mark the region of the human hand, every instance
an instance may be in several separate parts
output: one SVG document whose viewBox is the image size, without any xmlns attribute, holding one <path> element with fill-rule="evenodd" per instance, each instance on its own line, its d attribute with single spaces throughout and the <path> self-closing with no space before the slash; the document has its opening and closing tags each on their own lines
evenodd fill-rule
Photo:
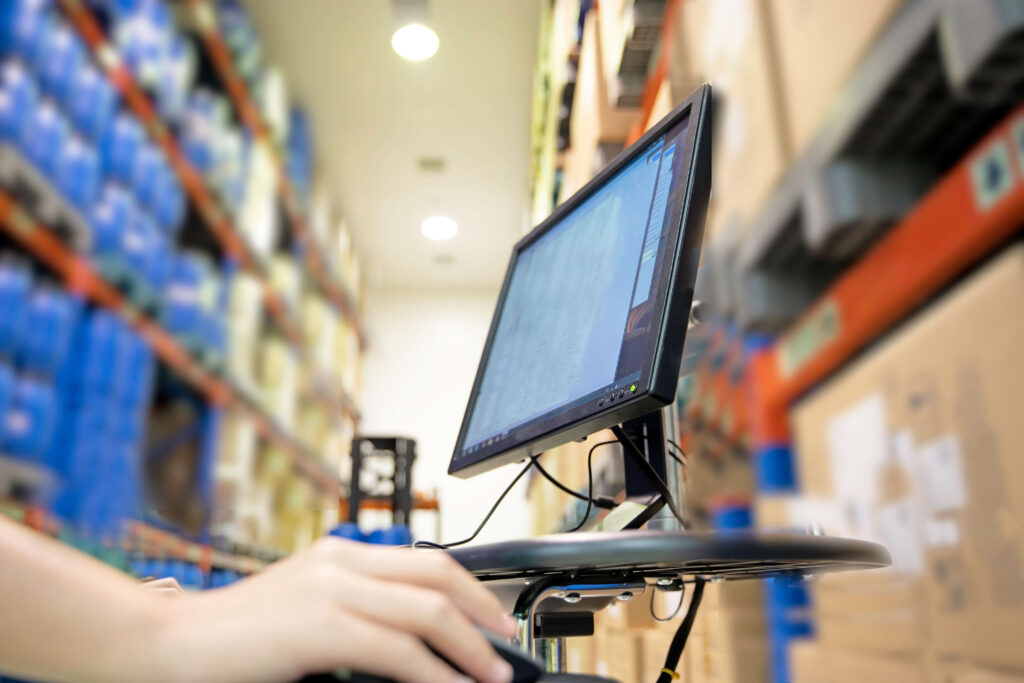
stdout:
<svg viewBox="0 0 1024 683">
<path fill-rule="evenodd" d="M 166 577 L 164 578 L 143 580 L 140 586 L 147 592 L 164 597 L 174 597 L 186 594 L 183 589 L 174 577 Z"/>
<path fill-rule="evenodd" d="M 503 614 L 499 601 L 446 553 L 379 547 L 329 537 L 249 578 L 226 588 L 186 597 L 171 604 L 160 638 L 155 639 L 155 658 L 175 680 L 280 683 L 311 673 L 348 669 L 390 677 L 404 683 L 455 683 L 466 680 L 427 648 L 428 644 L 475 680 L 485 683 L 506 683 L 512 679 L 511 667 L 498 656 L 477 631 L 473 624 L 509 638 L 515 633 L 514 621 Z"/>
</svg>

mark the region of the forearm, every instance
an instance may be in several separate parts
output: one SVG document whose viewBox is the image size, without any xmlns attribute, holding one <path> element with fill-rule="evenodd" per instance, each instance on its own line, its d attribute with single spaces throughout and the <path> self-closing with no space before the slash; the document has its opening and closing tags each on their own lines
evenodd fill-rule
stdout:
<svg viewBox="0 0 1024 683">
<path fill-rule="evenodd" d="M 150 677 L 144 672 L 162 621 L 160 600 L 141 591 L 131 579 L 94 559 L 0 517 L 0 672 L 51 681 L 102 681 L 137 680 L 141 676 Z"/>
</svg>

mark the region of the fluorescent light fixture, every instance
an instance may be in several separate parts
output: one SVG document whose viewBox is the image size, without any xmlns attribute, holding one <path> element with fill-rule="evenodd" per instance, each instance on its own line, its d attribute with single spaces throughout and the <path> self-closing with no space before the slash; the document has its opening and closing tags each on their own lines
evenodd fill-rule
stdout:
<svg viewBox="0 0 1024 683">
<path fill-rule="evenodd" d="M 429 58 L 435 54 L 439 47 L 439 38 L 433 30 L 422 24 L 413 23 L 400 27 L 393 35 L 391 41 L 392 47 L 399 56 L 411 61 L 421 61 Z"/>
<path fill-rule="evenodd" d="M 421 225 L 421 231 L 423 235 L 429 239 L 437 241 L 442 241 L 450 239 L 457 233 L 457 225 L 455 221 L 450 218 L 443 216 L 434 216 L 424 220 Z"/>
</svg>

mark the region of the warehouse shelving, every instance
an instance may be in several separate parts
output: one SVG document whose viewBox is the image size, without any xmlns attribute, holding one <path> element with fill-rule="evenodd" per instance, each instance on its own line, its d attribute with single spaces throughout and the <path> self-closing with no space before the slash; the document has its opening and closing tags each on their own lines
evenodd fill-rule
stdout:
<svg viewBox="0 0 1024 683">
<path fill-rule="evenodd" d="M 125 529 L 123 538 L 118 542 L 109 542 L 104 547 L 108 550 L 115 550 L 157 558 L 179 560 L 196 564 L 205 572 L 213 568 L 232 570 L 244 574 L 252 574 L 278 558 L 277 554 L 266 550 L 239 546 L 229 550 L 189 540 L 171 532 L 140 521 L 130 521 Z M 65 536 L 73 532 L 63 528 L 59 520 L 49 515 L 40 507 L 15 501 L 0 499 L 0 512 L 33 529 L 52 536 Z"/>
<path fill-rule="evenodd" d="M 247 271 L 258 278 L 262 287 L 265 308 L 296 354 L 303 362 L 308 361 L 306 341 L 295 319 L 296 315 L 274 289 L 269 280 L 266 264 L 249 246 L 199 172 L 189 163 L 179 145 L 157 113 L 152 103 L 120 60 L 114 47 L 107 39 L 100 24 L 90 9 L 79 0 L 60 0 L 60 5 L 71 23 L 92 51 L 98 63 L 144 125 L 151 136 L 166 153 L 192 203 L 227 254 L 243 265 Z M 341 412 L 357 422 L 359 414 L 354 401 L 340 386 L 329 390 L 317 389 L 309 393 L 329 410 Z M 355 321 L 355 309 L 349 305 L 350 320 Z M 279 168 L 279 176 L 287 183 L 283 169 Z M 313 253 L 319 256 L 318 249 L 311 249 Z"/>
<path fill-rule="evenodd" d="M 269 128 L 255 104 L 247 86 L 238 73 L 232 56 L 218 28 L 214 11 L 208 0 L 189 0 L 188 4 L 192 11 L 193 20 L 206 53 L 212 61 L 229 97 L 242 121 L 254 138 L 272 150 L 278 178 L 278 190 L 290 230 L 298 243 L 312 278 L 327 298 L 355 329 L 361 346 L 365 346 L 365 338 L 356 304 L 323 256 L 309 225 L 297 193 L 285 171 L 279 148 L 273 141 Z"/>
<path fill-rule="evenodd" d="M 79 0 L 60 0 L 60 5 L 68 19 L 89 47 L 98 63 L 153 139 L 163 150 L 179 178 L 191 202 L 227 255 L 234 259 L 261 282 L 265 306 L 271 318 L 295 349 L 303 349 L 305 343 L 293 313 L 269 282 L 266 264 L 252 249 L 231 219 L 227 211 L 198 171 L 187 159 L 178 143 L 158 114 L 149 98 L 138 85 L 119 57 L 116 49 L 107 39 L 101 26 L 90 9 Z"/>
<path fill-rule="evenodd" d="M 1017 109 L 984 138 L 886 237 L 847 270 L 778 342 L 769 363 L 757 378 L 762 414 L 780 419 L 789 404 L 910 313 L 1024 226 L 1024 108 Z"/>
<path fill-rule="evenodd" d="M 331 472 L 304 446 L 257 403 L 232 382 L 203 366 L 168 332 L 155 321 L 143 313 L 100 275 L 84 258 L 74 253 L 47 228 L 38 222 L 9 195 L 0 190 L 0 228 L 64 280 L 70 290 L 118 314 L 140 332 L 150 344 L 157 356 L 214 404 L 242 410 L 250 416 L 263 437 L 280 445 L 290 457 L 295 468 L 326 493 L 336 493 L 339 485 L 337 475 Z"/>
<path fill-rule="evenodd" d="M 773 331 L 785 329 L 844 268 L 911 210 L 940 174 L 948 170 L 975 141 L 1005 116 L 1024 83 L 1024 70 L 999 63 L 1000 55 L 1021 50 L 1022 17 L 1002 17 L 998 0 L 962 4 L 907 0 L 876 40 L 836 97 L 816 136 L 790 168 L 751 225 L 742 227 L 729 267 L 736 286 L 728 306 L 745 327 Z"/>
</svg>

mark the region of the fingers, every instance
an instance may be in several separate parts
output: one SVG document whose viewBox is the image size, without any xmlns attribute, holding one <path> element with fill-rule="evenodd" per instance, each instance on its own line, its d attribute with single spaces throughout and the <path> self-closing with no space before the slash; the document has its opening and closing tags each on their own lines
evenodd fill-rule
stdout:
<svg viewBox="0 0 1024 683">
<path fill-rule="evenodd" d="M 363 577 L 351 581 L 360 585 L 356 591 L 339 588 L 336 597 L 345 607 L 367 618 L 382 622 L 386 625 L 420 637 L 459 669 L 475 680 L 485 683 L 509 683 L 512 679 L 512 668 L 491 647 L 453 601 L 443 593 L 414 586 Z"/>
<path fill-rule="evenodd" d="M 176 580 L 172 577 L 145 581 L 140 585 L 144 590 L 164 596 L 177 596 L 184 595 L 184 590 Z"/>
<path fill-rule="evenodd" d="M 445 594 L 476 623 L 498 635 L 510 638 L 515 635 L 516 627 L 514 620 L 504 614 L 500 602 L 489 590 L 446 553 L 438 551 L 418 551 L 377 547 L 334 539 L 325 539 L 318 543 L 318 550 L 339 564 L 362 574 L 385 580 L 406 583 L 439 591 Z"/>
<path fill-rule="evenodd" d="M 467 679 L 459 674 L 435 655 L 415 636 L 385 627 L 372 621 L 354 618 L 349 620 L 345 628 L 336 629 L 328 649 L 335 658 L 343 652 L 345 658 L 332 668 L 349 668 L 353 671 L 390 677 L 401 683 L 469 683 Z"/>
</svg>

